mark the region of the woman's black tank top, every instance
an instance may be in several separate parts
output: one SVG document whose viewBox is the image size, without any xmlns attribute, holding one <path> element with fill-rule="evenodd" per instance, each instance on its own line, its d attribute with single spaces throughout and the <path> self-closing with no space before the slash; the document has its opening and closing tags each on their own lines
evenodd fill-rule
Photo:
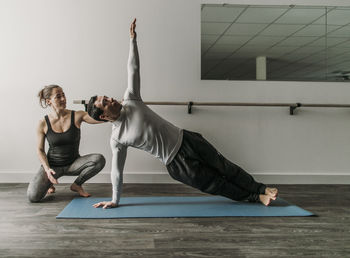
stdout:
<svg viewBox="0 0 350 258">
<path fill-rule="evenodd" d="M 74 116 L 75 112 L 73 110 L 71 113 L 71 123 L 70 128 L 66 131 L 62 133 L 57 133 L 53 131 L 48 117 L 46 114 L 45 118 L 48 128 L 46 135 L 49 145 L 49 149 L 47 155 L 48 161 L 50 166 L 64 166 L 72 164 L 79 156 L 80 132 L 80 128 L 76 128 L 74 121 L 75 121 Z"/>
</svg>

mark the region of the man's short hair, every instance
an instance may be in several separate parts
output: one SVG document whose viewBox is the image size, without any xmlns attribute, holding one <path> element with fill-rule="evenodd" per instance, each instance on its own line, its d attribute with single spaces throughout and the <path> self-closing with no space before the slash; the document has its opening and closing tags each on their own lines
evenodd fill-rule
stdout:
<svg viewBox="0 0 350 258">
<path fill-rule="evenodd" d="M 102 115 L 104 111 L 101 109 L 95 106 L 95 104 L 94 104 L 97 98 L 97 95 L 91 97 L 87 106 L 87 111 L 90 117 L 91 117 L 95 120 L 100 121 L 108 121 L 106 120 L 102 119 L 101 120 L 100 115 Z"/>
</svg>

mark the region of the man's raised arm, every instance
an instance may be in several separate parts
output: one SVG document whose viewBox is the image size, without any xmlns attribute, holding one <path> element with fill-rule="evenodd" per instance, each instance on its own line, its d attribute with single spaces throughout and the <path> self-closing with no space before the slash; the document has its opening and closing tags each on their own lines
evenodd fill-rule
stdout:
<svg viewBox="0 0 350 258">
<path fill-rule="evenodd" d="M 135 18 L 130 27 L 130 45 L 128 63 L 128 90 L 129 96 L 124 96 L 124 99 L 130 98 L 133 99 L 141 99 L 140 92 L 140 72 L 139 57 L 137 44 L 136 39 L 136 30 L 135 32 L 136 24 L 136 18 Z"/>
</svg>

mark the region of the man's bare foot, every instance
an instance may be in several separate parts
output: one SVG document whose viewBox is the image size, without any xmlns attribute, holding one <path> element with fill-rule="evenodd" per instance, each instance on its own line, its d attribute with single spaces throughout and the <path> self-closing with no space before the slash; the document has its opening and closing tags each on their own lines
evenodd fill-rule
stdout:
<svg viewBox="0 0 350 258">
<path fill-rule="evenodd" d="M 91 196 L 89 193 L 85 192 L 83 188 L 75 183 L 73 183 L 70 188 L 72 191 L 77 192 L 80 196 L 85 197 L 87 197 Z"/>
<path fill-rule="evenodd" d="M 266 187 L 265 191 L 265 195 L 268 195 L 272 197 L 277 197 L 278 193 L 278 189 L 276 188 L 274 188 Z"/>
<path fill-rule="evenodd" d="M 276 198 L 277 197 L 272 197 L 269 195 L 260 194 L 259 197 L 260 202 L 264 204 L 266 206 L 268 206 L 270 204 L 271 200 L 275 200 Z"/>
<path fill-rule="evenodd" d="M 53 185 L 48 189 L 47 194 L 50 194 L 55 193 L 55 187 Z"/>
</svg>

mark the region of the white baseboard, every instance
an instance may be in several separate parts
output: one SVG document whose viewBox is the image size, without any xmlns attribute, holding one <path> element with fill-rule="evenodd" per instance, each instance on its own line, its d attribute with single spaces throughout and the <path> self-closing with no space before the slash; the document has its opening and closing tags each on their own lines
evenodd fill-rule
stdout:
<svg viewBox="0 0 350 258">
<path fill-rule="evenodd" d="M 327 173 L 323 172 L 319 173 L 296 173 L 260 172 L 250 173 L 258 181 L 267 184 L 350 184 L 350 173 L 339 172 L 335 173 Z M 179 183 L 172 179 L 167 172 L 124 172 L 124 183 Z M 0 183 L 27 183 L 32 179 L 36 172 L 36 171 L 0 171 Z M 109 171 L 103 171 L 88 181 L 88 183 L 110 183 L 110 175 Z M 59 179 L 59 183 L 72 183 L 76 177 L 70 177 L 66 176 Z"/>
</svg>

